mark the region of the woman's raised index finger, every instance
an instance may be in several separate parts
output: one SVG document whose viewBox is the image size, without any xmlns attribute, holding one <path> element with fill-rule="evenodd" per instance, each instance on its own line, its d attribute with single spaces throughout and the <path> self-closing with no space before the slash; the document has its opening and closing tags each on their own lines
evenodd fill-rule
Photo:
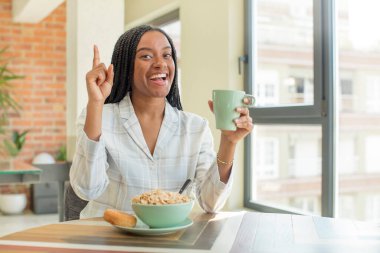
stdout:
<svg viewBox="0 0 380 253">
<path fill-rule="evenodd" d="M 98 47 L 95 45 L 94 46 L 94 50 L 93 65 L 93 69 L 98 65 L 99 65 L 100 60 Z"/>
</svg>

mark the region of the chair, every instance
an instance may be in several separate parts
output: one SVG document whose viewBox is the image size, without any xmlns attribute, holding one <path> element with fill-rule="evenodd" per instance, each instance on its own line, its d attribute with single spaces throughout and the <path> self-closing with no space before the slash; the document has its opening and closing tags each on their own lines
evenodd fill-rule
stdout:
<svg viewBox="0 0 380 253">
<path fill-rule="evenodd" d="M 84 200 L 77 196 L 72 187 L 70 183 L 68 183 L 65 193 L 65 209 L 64 220 L 67 221 L 74 220 L 78 220 L 80 217 L 80 213 L 84 208 L 87 205 L 88 201 Z"/>
</svg>

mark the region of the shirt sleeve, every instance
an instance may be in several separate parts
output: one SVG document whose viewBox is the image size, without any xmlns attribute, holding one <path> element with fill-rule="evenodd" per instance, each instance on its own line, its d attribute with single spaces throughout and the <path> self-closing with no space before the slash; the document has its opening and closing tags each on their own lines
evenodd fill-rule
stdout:
<svg viewBox="0 0 380 253">
<path fill-rule="evenodd" d="M 97 199 L 106 189 L 109 181 L 106 171 L 108 167 L 106 151 L 104 140 L 101 134 L 99 141 L 94 141 L 88 138 L 83 129 L 86 116 L 86 109 L 84 109 L 78 119 L 77 124 L 77 134 L 76 151 L 74 155 L 72 165 L 70 169 L 70 182 L 76 194 L 81 198 L 87 200 Z"/>
<path fill-rule="evenodd" d="M 223 207 L 231 192 L 232 188 L 232 171 L 229 179 L 227 184 L 221 182 L 216 160 L 216 155 L 214 150 L 213 139 L 210 129 L 206 120 L 202 141 L 201 148 L 198 161 L 195 175 L 196 187 L 196 193 L 200 206 L 207 212 L 215 212 L 219 210 Z"/>
</svg>

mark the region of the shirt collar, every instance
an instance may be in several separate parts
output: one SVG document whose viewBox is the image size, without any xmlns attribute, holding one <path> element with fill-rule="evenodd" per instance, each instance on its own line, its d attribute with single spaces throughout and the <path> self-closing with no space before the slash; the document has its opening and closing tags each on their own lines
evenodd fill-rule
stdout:
<svg viewBox="0 0 380 253">
<path fill-rule="evenodd" d="M 126 119 L 130 119 L 135 113 L 132 102 L 131 103 L 130 93 L 128 92 L 126 96 L 120 101 L 119 106 L 120 113 L 120 117 Z M 173 108 L 169 103 L 165 97 L 165 115 L 164 119 L 163 124 L 174 123 L 178 122 L 178 116 L 177 109 Z"/>
</svg>

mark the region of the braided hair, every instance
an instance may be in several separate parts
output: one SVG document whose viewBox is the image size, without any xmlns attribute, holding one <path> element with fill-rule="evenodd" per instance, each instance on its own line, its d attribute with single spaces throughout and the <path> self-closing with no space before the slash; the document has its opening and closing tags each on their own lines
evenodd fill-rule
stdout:
<svg viewBox="0 0 380 253">
<path fill-rule="evenodd" d="M 137 46 L 142 36 L 149 31 L 157 31 L 162 33 L 166 37 L 170 44 L 172 51 L 172 56 L 175 66 L 175 75 L 169 92 L 166 98 L 170 105 L 182 111 L 182 106 L 179 95 L 177 71 L 177 60 L 175 48 L 172 40 L 162 29 L 146 25 L 142 25 L 131 29 L 122 34 L 116 43 L 114 49 L 111 62 L 114 67 L 114 83 L 110 94 L 105 101 L 105 104 L 112 103 L 118 103 L 126 96 L 128 92 L 132 91 L 134 65 L 136 54 Z"/>
</svg>

